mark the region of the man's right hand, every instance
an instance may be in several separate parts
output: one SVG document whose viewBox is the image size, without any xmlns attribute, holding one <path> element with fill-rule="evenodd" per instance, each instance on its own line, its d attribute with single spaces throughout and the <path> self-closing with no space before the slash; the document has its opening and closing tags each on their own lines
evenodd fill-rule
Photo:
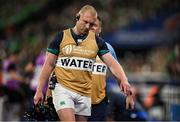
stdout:
<svg viewBox="0 0 180 122">
<path fill-rule="evenodd" d="M 135 105 L 133 98 L 133 96 L 132 95 L 128 95 L 126 98 L 126 109 L 134 109 L 134 103 Z"/>
<path fill-rule="evenodd" d="M 43 93 L 44 92 L 40 91 L 37 90 L 34 97 L 34 104 L 37 105 L 39 103 L 43 103 L 44 97 Z"/>
</svg>

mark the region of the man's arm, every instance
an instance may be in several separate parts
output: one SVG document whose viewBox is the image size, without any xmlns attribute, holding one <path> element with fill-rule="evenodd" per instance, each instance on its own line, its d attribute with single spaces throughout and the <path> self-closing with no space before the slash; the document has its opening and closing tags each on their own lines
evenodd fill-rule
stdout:
<svg viewBox="0 0 180 122">
<path fill-rule="evenodd" d="M 43 100 L 43 89 L 46 82 L 47 80 L 48 82 L 49 77 L 55 66 L 56 60 L 57 60 L 57 56 L 51 53 L 47 52 L 46 59 L 45 58 L 45 63 L 43 64 L 42 71 L 41 71 L 39 79 L 37 88 L 36 93 L 34 97 L 34 103 L 37 104 L 38 102 L 42 102 Z"/>
<path fill-rule="evenodd" d="M 109 68 L 113 74 L 117 78 L 120 83 L 120 87 L 123 92 L 127 95 L 131 94 L 132 93 L 130 88 L 130 84 L 129 84 L 126 76 L 124 71 L 122 67 L 113 57 L 110 53 L 107 53 L 101 56 L 101 57 L 103 61 Z"/>
<path fill-rule="evenodd" d="M 126 109 L 134 109 L 134 104 L 135 104 L 133 99 L 133 95 L 131 94 L 129 95 L 127 95 L 126 98 Z M 113 57 L 117 60 L 117 57 L 115 52 L 112 46 L 106 42 L 106 44 L 109 50 Z"/>
<path fill-rule="evenodd" d="M 109 51 L 105 42 L 103 39 L 97 36 L 96 37 L 96 41 L 99 48 L 98 54 L 106 65 L 107 65 L 113 74 L 117 78 L 120 83 L 120 87 L 123 92 L 127 95 L 132 94 L 130 87 L 130 84 L 129 84 L 126 76 L 123 69 L 119 63 L 115 60 Z"/>
</svg>

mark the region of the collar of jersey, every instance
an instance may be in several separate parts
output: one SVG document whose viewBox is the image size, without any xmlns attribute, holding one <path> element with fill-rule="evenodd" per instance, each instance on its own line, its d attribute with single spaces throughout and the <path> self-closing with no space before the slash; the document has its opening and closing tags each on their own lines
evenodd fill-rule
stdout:
<svg viewBox="0 0 180 122">
<path fill-rule="evenodd" d="M 73 39 L 77 42 L 78 39 L 82 39 L 83 40 L 87 37 L 88 33 L 86 34 L 81 35 L 77 35 L 73 30 L 72 28 L 70 29 Z"/>
</svg>

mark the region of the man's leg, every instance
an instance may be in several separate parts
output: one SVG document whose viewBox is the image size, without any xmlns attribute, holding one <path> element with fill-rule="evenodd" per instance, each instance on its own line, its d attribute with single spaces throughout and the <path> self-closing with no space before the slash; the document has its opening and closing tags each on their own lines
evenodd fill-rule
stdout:
<svg viewBox="0 0 180 122">
<path fill-rule="evenodd" d="M 87 121 L 89 115 L 90 117 L 91 113 L 91 97 L 84 96 L 77 94 L 76 93 L 76 98 L 79 98 L 77 99 L 76 99 L 75 110 L 76 114 L 75 112 L 76 116 L 75 114 L 76 118 L 76 121 Z"/>
<path fill-rule="evenodd" d="M 82 121 L 86 122 L 87 120 L 87 116 L 77 115 L 76 116 L 76 121 L 79 121 L 84 122 Z"/>
<path fill-rule="evenodd" d="M 60 120 L 65 121 L 87 121 L 86 116 L 90 116 L 91 114 L 91 98 L 86 96 L 83 96 L 70 90 L 63 87 L 59 84 L 56 84 L 56 88 L 53 90 L 52 91 L 53 99 L 53 103 L 60 119 Z M 75 114 L 77 115 L 75 118 Z"/>
<path fill-rule="evenodd" d="M 61 121 L 75 121 L 75 114 L 73 109 L 71 108 L 65 108 L 57 111 L 59 117 Z"/>
<path fill-rule="evenodd" d="M 63 87 L 59 84 L 57 83 L 55 88 L 56 89 L 52 90 L 53 103 L 56 110 L 58 114 L 60 120 L 63 121 L 75 121 L 75 115 L 74 106 L 74 102 L 70 91 L 67 89 Z"/>
</svg>

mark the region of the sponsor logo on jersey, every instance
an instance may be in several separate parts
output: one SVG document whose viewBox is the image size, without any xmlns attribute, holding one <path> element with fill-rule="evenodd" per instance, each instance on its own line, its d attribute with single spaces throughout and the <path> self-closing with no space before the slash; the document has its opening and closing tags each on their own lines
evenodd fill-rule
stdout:
<svg viewBox="0 0 180 122">
<path fill-rule="evenodd" d="M 96 52 L 94 50 L 90 50 L 86 49 L 82 46 L 70 45 L 66 45 L 66 46 L 62 48 L 62 53 L 67 56 L 71 55 L 72 53 L 77 54 L 86 55 L 86 56 L 94 54 Z"/>
<path fill-rule="evenodd" d="M 94 65 L 92 67 L 92 73 L 98 75 L 106 75 L 107 70 L 107 66 L 103 63 L 94 63 Z"/>
<path fill-rule="evenodd" d="M 92 71 L 92 67 L 94 62 L 95 61 L 87 58 L 75 57 L 61 57 L 59 58 L 58 59 L 56 65 L 56 66 L 68 69 L 82 70 L 87 71 Z"/>
</svg>

